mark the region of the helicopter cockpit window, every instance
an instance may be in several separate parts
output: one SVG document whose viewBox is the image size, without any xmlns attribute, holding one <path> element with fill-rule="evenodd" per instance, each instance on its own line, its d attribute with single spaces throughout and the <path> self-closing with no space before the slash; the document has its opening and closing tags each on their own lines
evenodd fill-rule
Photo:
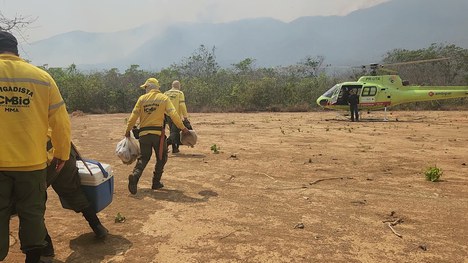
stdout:
<svg viewBox="0 0 468 263">
<path fill-rule="evenodd" d="M 338 84 L 334 86 L 327 91 L 322 95 L 325 97 L 332 97 L 334 92 L 339 86 Z"/>
<path fill-rule="evenodd" d="M 362 91 L 361 96 L 365 97 L 366 96 L 375 96 L 377 92 L 377 88 L 374 86 L 370 86 L 368 87 L 364 87 Z"/>
</svg>

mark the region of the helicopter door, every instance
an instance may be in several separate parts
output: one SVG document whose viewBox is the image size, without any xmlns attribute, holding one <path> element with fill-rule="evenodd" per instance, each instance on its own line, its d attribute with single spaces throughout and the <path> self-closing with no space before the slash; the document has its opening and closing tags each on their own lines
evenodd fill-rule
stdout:
<svg viewBox="0 0 468 263">
<path fill-rule="evenodd" d="M 333 101 L 333 105 L 348 105 L 348 98 L 351 90 L 354 89 L 355 89 L 358 95 L 360 94 L 361 86 L 355 85 L 348 85 L 346 86 L 342 86 L 339 90 L 338 88 L 335 94 L 334 93 Z"/>
<path fill-rule="evenodd" d="M 343 86 L 340 90 L 338 94 L 337 93 L 336 105 L 348 105 L 348 102 L 349 92 L 348 88 Z"/>
<path fill-rule="evenodd" d="M 377 87 L 373 86 L 364 86 L 362 90 L 359 103 L 361 105 L 371 106 L 376 105 L 376 99 L 377 91 Z"/>
</svg>

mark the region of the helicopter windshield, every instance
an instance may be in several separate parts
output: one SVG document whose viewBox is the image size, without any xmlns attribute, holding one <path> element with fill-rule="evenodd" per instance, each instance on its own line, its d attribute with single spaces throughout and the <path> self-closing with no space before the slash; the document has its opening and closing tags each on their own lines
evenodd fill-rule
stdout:
<svg viewBox="0 0 468 263">
<path fill-rule="evenodd" d="M 340 84 L 337 84 L 331 88 L 322 95 L 322 96 L 326 97 L 331 98 L 335 90 L 339 88 L 340 86 Z"/>
</svg>

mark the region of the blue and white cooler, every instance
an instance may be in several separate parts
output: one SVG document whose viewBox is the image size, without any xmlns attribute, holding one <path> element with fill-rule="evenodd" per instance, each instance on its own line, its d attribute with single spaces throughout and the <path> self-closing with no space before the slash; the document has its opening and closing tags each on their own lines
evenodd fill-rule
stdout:
<svg viewBox="0 0 468 263">
<path fill-rule="evenodd" d="M 81 160 L 77 160 L 76 163 L 81 181 L 81 187 L 84 193 L 96 212 L 99 212 L 108 206 L 112 202 L 114 187 L 114 181 L 112 168 L 109 164 L 101 163 L 94 160 L 85 159 Z M 62 198 L 60 200 L 64 208 L 70 208 L 68 204 Z"/>
</svg>

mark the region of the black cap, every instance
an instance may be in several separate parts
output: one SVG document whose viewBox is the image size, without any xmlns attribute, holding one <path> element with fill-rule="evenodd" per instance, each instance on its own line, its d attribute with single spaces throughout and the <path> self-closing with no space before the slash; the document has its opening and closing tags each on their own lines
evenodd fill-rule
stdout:
<svg viewBox="0 0 468 263">
<path fill-rule="evenodd" d="M 10 33 L 5 31 L 0 31 L 0 52 L 11 52 L 17 55 L 18 55 L 18 46 L 17 48 L 18 43 L 16 38 Z"/>
</svg>

